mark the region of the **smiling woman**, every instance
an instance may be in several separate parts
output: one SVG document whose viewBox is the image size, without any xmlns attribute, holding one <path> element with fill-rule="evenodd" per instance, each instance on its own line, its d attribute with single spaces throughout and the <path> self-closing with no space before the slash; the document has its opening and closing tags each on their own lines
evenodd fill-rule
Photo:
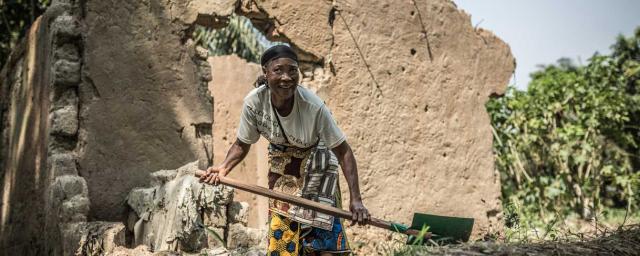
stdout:
<svg viewBox="0 0 640 256">
<path fill-rule="evenodd" d="M 272 98 L 274 107 L 284 116 L 286 116 L 290 113 L 293 106 L 292 102 L 286 102 L 289 101 L 293 101 L 293 95 L 296 90 L 297 85 L 299 81 L 299 72 L 297 56 L 288 46 L 280 45 L 271 48 L 262 56 L 261 61 L 265 78 L 267 85 L 271 85 L 270 88 L 274 95 Z"/>
<path fill-rule="evenodd" d="M 371 217 L 361 201 L 355 158 L 345 136 L 335 122 L 323 100 L 304 87 L 298 84 L 300 80 L 297 55 L 287 45 L 279 45 L 270 48 L 262 55 L 261 62 L 264 75 L 260 84 L 245 97 L 236 141 L 229 150 L 225 159 L 219 166 L 209 168 L 206 175 L 200 179 L 205 182 L 215 184 L 219 182 L 219 177 L 224 177 L 246 156 L 251 144 L 256 143 L 261 135 L 269 141 L 269 164 L 268 185 L 270 189 L 310 199 L 336 207 L 341 207 L 340 190 L 338 184 L 338 165 L 342 167 L 350 190 L 352 219 L 363 225 Z M 276 200 L 269 200 L 269 255 L 297 255 L 305 252 L 325 254 L 330 253 L 350 253 L 341 219 Z"/>
</svg>

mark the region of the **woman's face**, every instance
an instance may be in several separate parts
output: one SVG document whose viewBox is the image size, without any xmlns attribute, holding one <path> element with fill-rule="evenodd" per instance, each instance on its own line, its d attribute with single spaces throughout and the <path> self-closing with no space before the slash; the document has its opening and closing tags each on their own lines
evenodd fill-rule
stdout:
<svg viewBox="0 0 640 256">
<path fill-rule="evenodd" d="M 299 71 L 297 62 L 288 58 L 279 58 L 269 62 L 263 70 L 269 86 L 275 97 L 285 100 L 292 98 L 299 81 Z"/>
</svg>

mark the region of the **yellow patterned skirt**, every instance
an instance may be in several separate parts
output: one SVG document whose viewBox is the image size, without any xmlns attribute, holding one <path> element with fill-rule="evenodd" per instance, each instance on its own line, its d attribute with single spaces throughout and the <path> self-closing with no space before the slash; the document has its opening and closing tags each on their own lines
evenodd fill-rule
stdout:
<svg viewBox="0 0 640 256">
<path fill-rule="evenodd" d="M 270 212 L 270 218 L 268 240 L 267 256 L 282 256 L 315 255 L 316 252 L 327 252 L 338 255 L 349 255 L 350 251 L 348 245 L 342 222 L 339 218 L 335 218 L 335 222 L 331 231 L 313 227 L 301 225 L 295 221 L 274 212 Z"/>
<path fill-rule="evenodd" d="M 272 255 L 284 256 L 299 255 L 300 241 L 300 226 L 294 221 L 292 221 L 288 218 L 280 216 L 279 214 L 273 213 L 271 216 L 269 226 L 269 234 L 268 251 L 267 255 L 271 256 Z"/>
</svg>

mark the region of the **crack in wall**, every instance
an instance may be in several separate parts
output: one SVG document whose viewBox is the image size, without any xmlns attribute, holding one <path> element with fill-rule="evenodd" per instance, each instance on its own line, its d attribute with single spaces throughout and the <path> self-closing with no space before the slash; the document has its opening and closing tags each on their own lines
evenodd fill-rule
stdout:
<svg viewBox="0 0 640 256">
<path fill-rule="evenodd" d="M 377 90 L 378 91 L 380 96 L 384 96 L 382 91 L 379 83 L 371 70 L 371 68 L 364 55 L 357 41 L 357 40 L 353 34 L 351 29 L 350 27 L 344 18 L 340 10 L 338 8 L 337 12 L 338 16 L 342 21 L 352 39 L 361 59 L 365 65 L 366 69 L 375 85 Z"/>
</svg>

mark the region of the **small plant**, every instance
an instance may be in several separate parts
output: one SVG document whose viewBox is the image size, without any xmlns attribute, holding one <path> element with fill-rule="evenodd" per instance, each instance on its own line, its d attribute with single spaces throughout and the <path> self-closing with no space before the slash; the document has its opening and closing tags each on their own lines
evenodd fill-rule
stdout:
<svg viewBox="0 0 640 256">
<path fill-rule="evenodd" d="M 423 225 L 417 237 L 409 237 L 408 240 L 402 239 L 406 237 L 398 238 L 394 239 L 391 244 L 386 246 L 383 250 L 386 255 L 404 256 L 405 255 L 426 255 L 421 253 L 427 253 L 426 246 L 438 246 L 437 243 L 430 239 L 425 240 L 425 235 L 429 232 L 429 228 L 427 225 Z"/>
<path fill-rule="evenodd" d="M 205 225 L 200 221 L 197 221 L 197 225 L 205 230 L 217 240 L 222 246 L 226 251 L 228 249 L 226 244 L 227 244 L 223 237 L 214 230 L 209 227 Z"/>
</svg>

